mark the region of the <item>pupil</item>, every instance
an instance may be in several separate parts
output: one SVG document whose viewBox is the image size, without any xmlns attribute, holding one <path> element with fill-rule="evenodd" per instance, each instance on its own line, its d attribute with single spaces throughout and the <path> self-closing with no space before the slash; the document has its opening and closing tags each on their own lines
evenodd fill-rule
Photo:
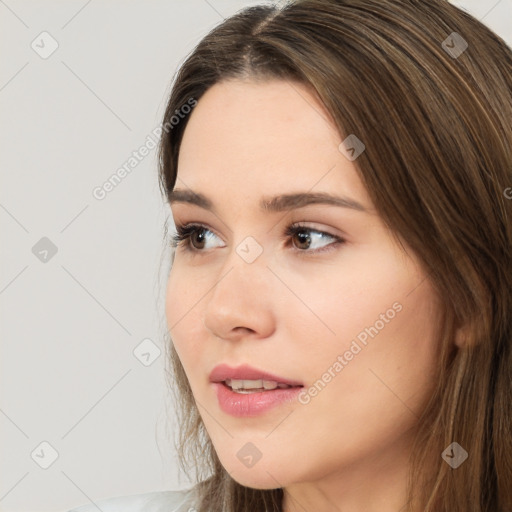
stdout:
<svg viewBox="0 0 512 512">
<path fill-rule="evenodd" d="M 202 241 L 203 243 L 204 241 L 204 228 L 199 229 L 201 230 L 196 231 L 195 236 L 196 238 L 200 240 L 199 243 L 200 245 Z"/>
</svg>

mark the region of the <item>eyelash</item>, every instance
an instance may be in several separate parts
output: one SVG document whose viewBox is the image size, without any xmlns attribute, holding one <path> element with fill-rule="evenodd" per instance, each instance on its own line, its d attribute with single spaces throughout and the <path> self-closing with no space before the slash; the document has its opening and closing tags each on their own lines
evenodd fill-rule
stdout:
<svg viewBox="0 0 512 512">
<path fill-rule="evenodd" d="M 301 253 L 301 255 L 313 254 L 317 254 L 328 251 L 333 250 L 335 246 L 346 243 L 344 239 L 340 237 L 327 232 L 312 228 L 300 223 L 296 223 L 287 227 L 282 238 L 287 238 L 292 237 L 303 231 L 319 233 L 333 239 L 333 242 L 319 249 L 313 250 L 293 248 L 294 252 Z M 194 248 L 190 242 L 190 237 L 200 230 L 209 231 L 213 233 L 213 231 L 204 225 L 196 223 L 192 223 L 184 225 L 176 224 L 176 234 L 172 235 L 171 246 L 173 247 L 182 246 L 184 250 L 194 253 L 206 252 L 205 250 Z"/>
</svg>

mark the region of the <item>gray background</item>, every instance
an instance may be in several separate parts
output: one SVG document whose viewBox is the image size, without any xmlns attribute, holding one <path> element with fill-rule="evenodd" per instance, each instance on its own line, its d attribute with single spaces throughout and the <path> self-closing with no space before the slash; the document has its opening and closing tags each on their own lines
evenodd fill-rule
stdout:
<svg viewBox="0 0 512 512">
<path fill-rule="evenodd" d="M 40 1 L 0 0 L 0 45 L 3 59 L 0 71 L 1 147 L 0 219 L 2 234 L 0 276 L 1 333 L 0 404 L 1 448 L 0 511 L 59 511 L 110 496 L 189 487 L 189 482 L 178 474 L 173 443 L 173 413 L 165 383 L 161 333 L 165 326 L 163 303 L 168 262 L 165 258 L 159 278 L 163 225 L 170 212 L 159 194 L 154 149 L 101 201 L 91 194 L 139 149 L 160 121 L 173 74 L 188 53 L 207 31 L 240 8 L 260 3 L 222 0 Z M 453 1 L 485 22 L 512 46 L 512 0 Z M 57 51 L 43 59 L 31 46 L 33 40 L 39 52 L 51 51 L 52 40 L 41 32 L 47 31 L 58 44 Z M 133 349 L 146 339 L 139 351 L 148 355 L 136 357 Z M 166 406 L 169 410 L 170 423 L 166 425 Z"/>
</svg>

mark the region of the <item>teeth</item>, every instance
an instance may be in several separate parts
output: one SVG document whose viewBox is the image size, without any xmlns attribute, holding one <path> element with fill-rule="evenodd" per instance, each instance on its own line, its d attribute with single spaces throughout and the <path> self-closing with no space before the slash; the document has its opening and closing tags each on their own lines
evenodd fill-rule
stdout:
<svg viewBox="0 0 512 512">
<path fill-rule="evenodd" d="M 225 382 L 227 386 L 231 387 L 234 391 L 243 390 L 272 390 L 278 388 L 287 388 L 292 387 L 286 384 L 278 383 L 274 381 L 262 380 L 248 380 L 226 379 Z"/>
</svg>

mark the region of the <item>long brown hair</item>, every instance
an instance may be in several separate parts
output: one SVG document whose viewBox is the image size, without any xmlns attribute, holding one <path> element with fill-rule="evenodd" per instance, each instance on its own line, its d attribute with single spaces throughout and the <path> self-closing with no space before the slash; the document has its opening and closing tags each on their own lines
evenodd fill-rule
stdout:
<svg viewBox="0 0 512 512">
<path fill-rule="evenodd" d="M 512 187 L 512 51 L 501 38 L 469 14 L 444 0 L 297 0 L 280 8 L 273 6 L 250 7 L 225 20 L 202 39 L 176 73 L 162 124 L 163 132 L 159 148 L 160 186 L 165 198 L 176 184 L 179 148 L 191 108 L 211 86 L 225 79 L 279 79 L 307 85 L 321 99 L 343 139 L 354 133 L 367 147 L 354 164 L 379 214 L 395 236 L 406 241 L 423 264 L 443 303 L 440 338 L 439 372 L 434 392 L 419 421 L 419 433 L 413 448 L 407 505 L 403 510 L 433 512 L 512 512 Z M 283 489 L 258 490 L 245 487 L 233 480 L 220 463 L 196 406 L 186 375 L 170 339 L 169 355 L 173 370 L 169 385 L 176 389 L 179 421 L 179 453 L 182 470 L 194 469 L 200 495 L 199 512 L 232 512 L 281 511 Z M 468 460 L 454 470 L 440 455 L 454 441 L 470 452 Z M 464 343 L 454 349 L 455 329 L 463 327 Z"/>
</svg>

